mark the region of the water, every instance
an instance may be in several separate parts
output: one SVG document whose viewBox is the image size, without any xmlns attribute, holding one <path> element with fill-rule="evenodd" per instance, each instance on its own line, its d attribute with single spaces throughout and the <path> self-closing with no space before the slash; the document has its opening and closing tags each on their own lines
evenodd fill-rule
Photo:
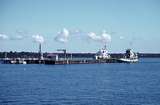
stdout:
<svg viewBox="0 0 160 105">
<path fill-rule="evenodd" d="M 130 64 L 94 64 L 60 65 L 14 65 L 0 64 L 0 105 L 160 105 L 160 59 L 141 59 L 140 63 Z"/>
</svg>

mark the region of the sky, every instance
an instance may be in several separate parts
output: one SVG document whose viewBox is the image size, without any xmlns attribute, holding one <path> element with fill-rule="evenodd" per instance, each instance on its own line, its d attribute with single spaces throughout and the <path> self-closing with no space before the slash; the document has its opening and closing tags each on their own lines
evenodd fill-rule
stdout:
<svg viewBox="0 0 160 105">
<path fill-rule="evenodd" d="M 42 46 L 42 52 L 54 52 L 60 48 L 65 48 L 69 52 L 96 52 L 106 44 L 109 52 L 124 52 L 126 48 L 130 48 L 137 52 L 147 52 L 160 53 L 160 2 L 159 0 L 0 0 L 0 51 L 27 51 L 32 52 L 38 51 L 38 47 L 39 41 L 35 40 L 35 38 L 41 38 L 40 41 L 43 41 Z M 107 38 L 105 42 L 103 40 L 103 34 Z"/>
</svg>

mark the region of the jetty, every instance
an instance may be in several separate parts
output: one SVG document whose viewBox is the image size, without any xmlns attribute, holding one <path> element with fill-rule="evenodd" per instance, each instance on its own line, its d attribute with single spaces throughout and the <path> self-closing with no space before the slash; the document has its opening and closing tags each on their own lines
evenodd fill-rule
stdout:
<svg viewBox="0 0 160 105">
<path fill-rule="evenodd" d="M 36 58 L 33 59 L 33 58 L 28 59 L 24 58 L 18 58 L 20 59 L 16 58 L 12 59 L 14 58 L 8 58 L 6 59 L 0 59 L 1 63 L 4 64 L 87 64 L 102 63 L 118 63 L 118 60 L 114 58 L 112 59 L 105 59 L 93 60 L 95 59 L 91 60 L 87 59 L 79 60 L 57 60 L 51 59 L 45 58 L 47 59 L 40 60 Z"/>
<path fill-rule="evenodd" d="M 0 58 L 0 63 L 7 64 L 47 64 L 49 65 L 54 64 L 58 65 L 59 64 L 87 64 L 104 63 L 134 63 L 138 62 L 138 57 L 137 53 L 133 53 L 130 48 L 128 51 L 127 49 L 125 54 L 118 54 L 120 55 L 115 57 L 108 53 L 106 46 L 98 51 L 99 52 L 92 54 L 94 53 L 85 54 L 81 53 L 76 55 L 72 53 L 67 53 L 66 49 L 60 49 L 56 50 L 62 52 L 60 53 L 42 53 L 41 48 L 41 43 L 39 46 L 39 52 L 38 54 L 34 56 L 26 57 L 27 54 L 23 54 L 25 55 L 20 57 L 19 56 L 15 57 L 10 57 L 5 53 L 4 52 L 5 57 L 4 58 Z M 77 56 L 78 55 L 80 56 Z"/>
</svg>

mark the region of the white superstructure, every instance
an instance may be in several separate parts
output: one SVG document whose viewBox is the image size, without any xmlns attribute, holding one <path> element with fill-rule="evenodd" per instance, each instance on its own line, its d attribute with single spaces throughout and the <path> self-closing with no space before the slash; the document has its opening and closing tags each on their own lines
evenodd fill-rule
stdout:
<svg viewBox="0 0 160 105">
<path fill-rule="evenodd" d="M 124 62 L 132 63 L 133 62 L 138 62 L 138 57 L 137 53 L 132 52 L 131 49 L 127 49 L 125 54 L 124 58 L 120 58 L 119 61 Z"/>
<path fill-rule="evenodd" d="M 107 50 L 105 45 L 104 48 L 100 49 L 96 54 L 95 56 L 96 60 L 101 59 L 109 59 L 110 57 L 110 55 L 109 55 Z"/>
</svg>

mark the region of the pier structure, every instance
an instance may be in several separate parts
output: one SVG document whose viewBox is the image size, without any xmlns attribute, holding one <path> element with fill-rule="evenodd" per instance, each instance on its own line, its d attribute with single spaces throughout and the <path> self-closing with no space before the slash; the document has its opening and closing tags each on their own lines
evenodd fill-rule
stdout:
<svg viewBox="0 0 160 105">
<path fill-rule="evenodd" d="M 97 59 L 99 60 L 93 59 L 68 59 L 64 60 L 60 59 L 57 59 L 55 55 L 55 58 L 44 58 L 40 60 L 38 59 L 40 58 L 6 58 L 8 59 L 4 58 L 2 59 L 1 57 L 0 62 L 1 60 L 3 64 L 87 64 L 102 63 L 117 63 L 117 59 L 114 58 L 110 59 Z"/>
<path fill-rule="evenodd" d="M 109 54 L 106 48 L 106 46 L 98 51 L 98 52 L 93 54 L 89 53 L 87 53 L 91 55 L 87 56 L 83 56 L 86 55 L 82 53 L 78 53 L 76 57 L 75 54 L 71 53 L 67 53 L 66 49 L 59 49 L 56 51 L 61 51 L 64 53 L 44 53 L 44 55 L 43 57 L 41 42 L 39 45 L 39 50 L 37 55 L 33 56 L 20 56 L 10 57 L 9 59 L 9 56 L 7 57 L 6 53 L 3 59 L 2 57 L 0 60 L 0 63 L 9 64 L 85 64 L 102 63 L 122 63 L 122 62 L 127 60 L 127 63 L 129 63 L 133 61 L 135 59 L 119 57 L 114 57 Z M 138 59 L 138 57 L 136 60 L 137 63 Z M 77 56 L 80 55 L 82 56 Z"/>
</svg>

